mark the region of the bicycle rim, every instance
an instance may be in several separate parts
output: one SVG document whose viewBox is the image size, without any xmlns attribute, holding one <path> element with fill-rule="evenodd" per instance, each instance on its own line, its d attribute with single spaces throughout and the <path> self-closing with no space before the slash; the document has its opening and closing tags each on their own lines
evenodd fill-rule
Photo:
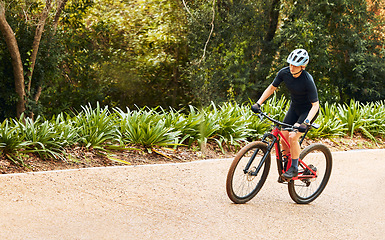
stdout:
<svg viewBox="0 0 385 240">
<path fill-rule="evenodd" d="M 241 149 L 234 159 L 228 173 L 227 177 L 226 186 L 226 190 L 229 197 L 234 203 L 245 203 L 253 198 L 259 191 L 262 187 L 266 180 L 270 166 L 271 159 L 269 152 L 258 173 L 256 171 L 261 162 L 262 158 L 267 151 L 267 144 L 260 142 L 252 142 Z M 252 162 L 250 166 L 246 172 L 245 168 L 250 160 L 250 158 Z M 253 154 L 257 149 L 258 151 L 255 157 L 251 159 Z"/>
<path fill-rule="evenodd" d="M 293 181 L 289 181 L 288 188 L 290 196 L 296 203 L 302 204 L 306 204 L 311 202 L 315 200 L 322 192 L 326 186 L 330 176 L 332 167 L 332 156 L 330 151 L 325 145 L 321 144 L 315 144 L 307 147 L 301 152 L 300 157 L 305 164 L 316 168 L 317 178 L 300 179 Z M 300 165 L 299 168 L 299 177 L 305 171 L 305 167 Z"/>
</svg>

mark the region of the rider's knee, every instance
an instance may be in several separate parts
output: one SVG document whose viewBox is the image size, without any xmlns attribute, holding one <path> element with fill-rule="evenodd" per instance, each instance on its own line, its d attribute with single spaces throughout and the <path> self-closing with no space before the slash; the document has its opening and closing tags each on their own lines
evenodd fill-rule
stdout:
<svg viewBox="0 0 385 240">
<path fill-rule="evenodd" d="M 299 135 L 295 132 L 290 132 L 289 135 L 289 142 L 291 142 L 298 141 L 299 137 Z"/>
</svg>

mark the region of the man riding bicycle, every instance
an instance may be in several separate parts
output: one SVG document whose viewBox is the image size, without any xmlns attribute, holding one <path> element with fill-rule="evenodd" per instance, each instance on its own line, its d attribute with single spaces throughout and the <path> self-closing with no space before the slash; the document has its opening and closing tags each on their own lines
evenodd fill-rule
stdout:
<svg viewBox="0 0 385 240">
<path fill-rule="evenodd" d="M 281 69 L 277 74 L 273 82 L 268 86 L 259 99 L 251 108 L 253 112 L 258 113 L 261 111 L 260 107 L 266 99 L 270 97 L 283 81 L 291 94 L 291 101 L 289 109 L 285 116 L 283 122 L 298 127 L 298 128 L 291 132 L 287 131 L 282 131 L 285 138 L 289 140 L 290 148 L 282 141 L 281 142 L 282 147 L 286 160 L 290 154 L 293 161 L 289 169 L 281 176 L 287 180 L 289 180 L 298 176 L 298 160 L 300 152 L 300 146 L 298 141 L 302 134 L 306 129 L 307 125 L 311 124 L 317 118 L 319 110 L 319 103 L 317 89 L 312 76 L 308 73 L 305 69 L 309 61 L 309 56 L 307 51 L 303 49 L 296 49 L 290 53 L 287 59 L 289 66 Z"/>
</svg>

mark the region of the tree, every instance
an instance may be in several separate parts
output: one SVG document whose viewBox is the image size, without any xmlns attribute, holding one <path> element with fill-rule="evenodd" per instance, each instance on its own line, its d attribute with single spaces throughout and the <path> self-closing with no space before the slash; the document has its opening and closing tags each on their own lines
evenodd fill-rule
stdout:
<svg viewBox="0 0 385 240">
<path fill-rule="evenodd" d="M 25 95 L 24 74 L 23 67 L 18 46 L 16 38 L 14 33 L 12 29 L 9 25 L 6 19 L 5 14 L 5 4 L 2 0 L 0 3 L 0 30 L 4 37 L 9 50 L 11 56 L 14 75 L 15 81 L 15 85 L 16 91 L 19 97 L 17 105 L 17 116 L 19 117 L 25 110 Z"/>
<path fill-rule="evenodd" d="M 18 4 L 25 5 L 30 4 L 35 6 L 38 11 L 35 13 L 31 13 L 31 15 L 37 15 L 37 21 L 36 28 L 32 45 L 30 52 L 30 57 L 27 61 L 28 67 L 25 74 L 24 73 L 23 63 L 21 55 L 14 31 L 13 31 L 6 18 L 7 9 L 10 5 L 7 6 L 4 1 L 0 1 L 0 30 L 3 35 L 9 51 L 13 68 L 15 87 L 16 92 L 19 98 L 16 107 L 17 118 L 26 111 L 28 100 L 32 99 L 36 102 L 38 102 L 43 87 L 39 84 L 33 97 L 32 94 L 32 78 L 36 63 L 41 40 L 49 14 L 54 5 L 54 0 L 46 0 L 44 5 L 44 2 L 31 3 L 19 1 Z M 55 2 L 57 6 L 55 16 L 53 20 L 54 29 L 56 30 L 59 21 L 59 17 L 68 0 L 59 0 Z M 32 110 L 28 115 L 33 116 Z M 28 11 L 24 11 L 25 14 Z"/>
<path fill-rule="evenodd" d="M 365 0 L 339 0 L 334 2 L 324 1 L 285 1 L 285 10 L 281 12 L 283 19 L 279 37 L 283 39 L 281 47 L 278 53 L 279 62 L 283 63 L 285 58 L 292 49 L 301 47 L 307 49 L 311 57 L 308 68 L 317 82 L 322 100 L 337 101 L 342 103 L 354 99 L 365 102 L 366 101 L 382 99 L 385 97 L 382 87 L 384 83 L 385 64 L 383 56 L 383 43 L 378 31 L 376 33 L 377 24 L 383 25 L 368 7 Z"/>
<path fill-rule="evenodd" d="M 264 88 L 268 66 L 274 58 L 276 47 L 274 41 L 275 32 L 277 28 L 278 18 L 279 1 L 270 2 L 249 0 L 241 1 L 219 0 L 221 1 L 195 1 L 186 3 L 185 9 L 189 9 L 189 47 L 190 75 L 195 91 L 196 98 L 204 105 L 208 104 L 212 101 L 217 102 L 225 101 L 230 97 L 237 101 L 245 101 L 250 97 L 255 97 L 255 92 Z"/>
</svg>

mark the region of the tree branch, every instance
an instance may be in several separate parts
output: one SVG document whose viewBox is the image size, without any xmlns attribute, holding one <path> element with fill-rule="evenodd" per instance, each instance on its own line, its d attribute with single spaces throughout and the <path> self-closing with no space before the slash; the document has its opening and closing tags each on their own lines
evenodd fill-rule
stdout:
<svg viewBox="0 0 385 240">
<path fill-rule="evenodd" d="M 186 0 L 182 0 L 183 4 L 186 9 L 186 10 L 190 15 L 193 20 L 194 18 L 194 21 L 198 22 L 194 17 L 190 11 L 189 10 L 185 1 Z"/>
<path fill-rule="evenodd" d="M 206 42 L 203 50 L 203 54 L 199 62 L 198 61 L 198 66 L 205 58 L 207 46 L 209 42 L 213 32 L 214 28 L 215 12 L 215 0 L 213 0 L 212 12 L 213 12 L 212 16 L 211 29 L 210 33 Z"/>
<path fill-rule="evenodd" d="M 69 0 L 63 0 L 58 3 L 58 5 L 57 10 L 55 15 L 53 23 L 54 23 L 54 32 L 56 32 L 60 17 L 61 13 L 64 8 L 64 7 L 68 1 Z"/>
<path fill-rule="evenodd" d="M 48 17 L 49 11 L 51 10 L 52 6 L 52 0 L 46 0 L 46 5 L 42 12 L 35 33 L 34 40 L 32 48 L 32 52 L 30 60 L 30 64 L 29 69 L 26 75 L 26 77 L 28 80 L 28 86 L 27 91 L 30 92 L 31 88 L 31 81 L 36 61 L 39 47 L 41 39 L 44 29 L 46 20 Z"/>
</svg>

